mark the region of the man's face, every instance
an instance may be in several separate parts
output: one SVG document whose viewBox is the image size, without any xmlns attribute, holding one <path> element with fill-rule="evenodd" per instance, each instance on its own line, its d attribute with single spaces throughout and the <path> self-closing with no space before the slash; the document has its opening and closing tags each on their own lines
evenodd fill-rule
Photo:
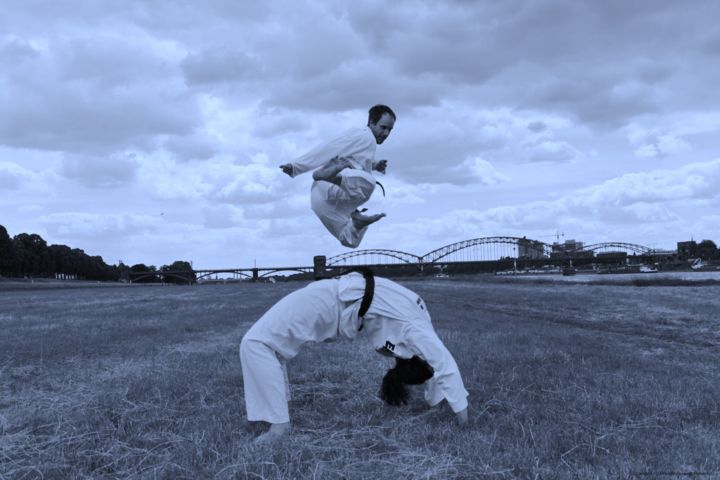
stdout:
<svg viewBox="0 0 720 480">
<path fill-rule="evenodd" d="M 381 117 L 377 123 L 371 123 L 368 125 L 372 132 L 376 140 L 377 144 L 382 144 L 389 135 L 393 128 L 395 121 L 392 116 L 385 112 Z"/>
</svg>

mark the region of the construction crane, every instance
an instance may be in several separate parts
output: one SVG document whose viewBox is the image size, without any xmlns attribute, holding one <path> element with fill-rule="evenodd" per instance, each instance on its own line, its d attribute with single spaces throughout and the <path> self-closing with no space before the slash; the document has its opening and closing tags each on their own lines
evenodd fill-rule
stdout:
<svg viewBox="0 0 720 480">
<path fill-rule="evenodd" d="M 555 234 L 551 235 L 548 235 L 540 236 L 540 238 L 547 238 L 552 237 L 556 239 L 556 243 L 560 244 L 560 237 L 564 237 L 565 236 L 564 232 L 560 232 L 558 229 Z"/>
</svg>

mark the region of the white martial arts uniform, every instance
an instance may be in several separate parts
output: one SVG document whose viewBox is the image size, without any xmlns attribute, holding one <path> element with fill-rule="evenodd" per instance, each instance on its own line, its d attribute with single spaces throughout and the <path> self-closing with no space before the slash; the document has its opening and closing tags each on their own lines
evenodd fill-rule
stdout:
<svg viewBox="0 0 720 480">
<path fill-rule="evenodd" d="M 262 316 L 243 337 L 240 348 L 247 415 L 250 421 L 266 421 L 272 423 L 284 423 L 289 421 L 288 403 L 289 389 L 283 362 L 294 357 L 304 343 L 321 341 L 338 336 L 354 339 L 359 334 L 366 334 L 375 348 L 388 350 L 398 357 L 407 358 L 417 355 L 429 363 L 435 371 L 433 377 L 425 383 L 425 398 L 431 406 L 446 398 L 455 413 L 467 407 L 467 395 L 456 363 L 434 331 L 424 303 L 417 294 L 387 279 L 375 277 L 375 292 L 371 306 L 362 320 L 357 317 L 365 287 L 365 280 L 360 273 L 353 273 L 333 279 L 317 281 L 284 297 Z"/>
<path fill-rule="evenodd" d="M 317 147 L 290 163 L 292 170 L 291 176 L 295 176 L 320 167 L 336 156 L 345 157 L 351 164 L 354 169 L 346 169 L 341 172 L 341 184 L 337 185 L 324 181 L 314 181 L 311 191 L 311 207 L 326 228 L 346 247 L 356 248 L 360 243 L 368 227 L 357 229 L 352 222 L 351 213 L 368 201 L 375 188 L 375 179 L 372 173 L 377 142 L 369 127 L 351 128 L 328 143 Z"/>
</svg>

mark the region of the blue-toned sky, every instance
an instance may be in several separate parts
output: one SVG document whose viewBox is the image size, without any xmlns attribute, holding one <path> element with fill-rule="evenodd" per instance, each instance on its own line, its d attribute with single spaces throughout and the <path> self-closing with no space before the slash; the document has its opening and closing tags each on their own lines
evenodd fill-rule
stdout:
<svg viewBox="0 0 720 480">
<path fill-rule="evenodd" d="M 316 1 L 6 0 L 0 20 L 0 222 L 11 234 L 38 233 L 49 243 L 63 243 L 103 257 L 106 262 L 161 264 L 190 259 L 197 268 L 310 265 L 314 254 L 334 255 L 347 250 L 326 232 L 309 208 L 310 174 L 290 179 L 277 167 L 350 127 L 366 125 L 367 108 L 376 103 L 388 104 L 398 113 L 395 129 L 376 155 L 389 160 L 385 198 L 377 194 L 368 204 L 371 213 L 385 211 L 388 216 L 370 228 L 360 248 L 393 248 L 421 254 L 451 242 L 507 234 L 552 241 L 556 232 L 584 242 L 623 241 L 674 249 L 676 240 L 720 238 L 720 5 L 716 0 L 673 1 L 653 0 L 364 1 Z"/>
</svg>

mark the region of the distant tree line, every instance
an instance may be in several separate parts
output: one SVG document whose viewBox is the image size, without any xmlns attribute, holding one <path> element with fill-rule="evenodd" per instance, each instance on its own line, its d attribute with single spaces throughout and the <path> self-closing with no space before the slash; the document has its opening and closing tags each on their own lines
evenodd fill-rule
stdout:
<svg viewBox="0 0 720 480">
<path fill-rule="evenodd" d="M 10 237 L 5 227 L 0 224 L 0 276 L 20 278 L 26 277 L 72 279 L 104 281 L 132 281 L 136 273 L 150 274 L 157 271 L 156 267 L 140 264 L 129 267 L 121 262 L 117 265 L 107 265 L 101 256 L 89 256 L 83 250 L 63 245 L 49 245 L 40 235 L 23 233 Z M 172 264 L 160 267 L 160 272 L 170 272 L 161 279 L 156 275 L 149 275 L 138 280 L 141 284 L 159 282 L 184 284 L 195 283 L 196 278 L 191 265 L 185 261 L 177 261 Z"/>
<path fill-rule="evenodd" d="M 694 257 L 698 257 L 704 260 L 711 260 L 720 258 L 720 251 L 714 241 L 705 239 L 698 243 L 690 242 L 689 254 Z"/>
<path fill-rule="evenodd" d="M 158 270 L 154 265 L 137 264 L 129 267 L 127 274 L 127 279 L 135 283 L 160 283 L 158 282 L 181 284 L 194 284 L 197 280 L 196 275 L 190 263 L 186 261 L 176 261 L 170 265 L 164 265 Z"/>
</svg>

